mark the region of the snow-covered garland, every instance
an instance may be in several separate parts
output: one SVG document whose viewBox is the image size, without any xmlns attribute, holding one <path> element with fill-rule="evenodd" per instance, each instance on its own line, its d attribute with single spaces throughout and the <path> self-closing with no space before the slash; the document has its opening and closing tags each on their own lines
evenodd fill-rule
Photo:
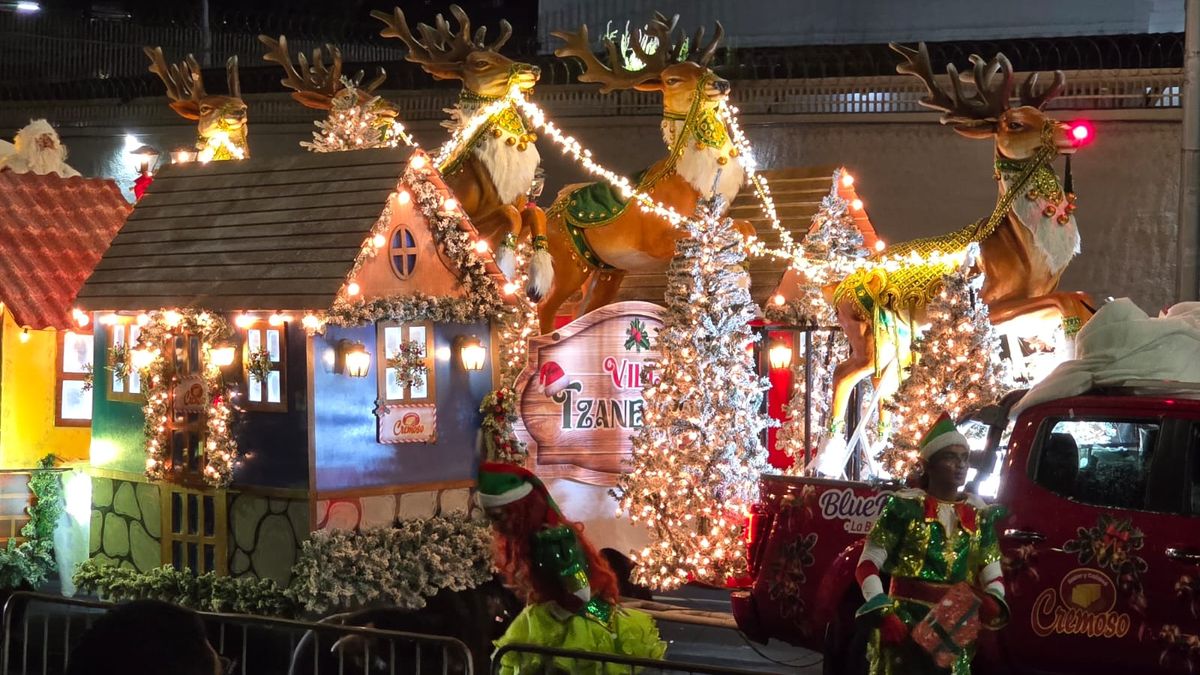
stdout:
<svg viewBox="0 0 1200 675">
<path fill-rule="evenodd" d="M 322 323 L 337 325 L 359 325 L 380 320 L 474 323 L 497 317 L 504 308 L 504 304 L 483 259 L 476 253 L 472 236 L 460 227 L 464 214 L 457 206 L 447 208 L 449 197 L 428 179 L 429 162 L 424 153 L 417 153 L 406 169 L 396 192 L 408 194 L 429 224 L 434 240 L 461 273 L 460 284 L 465 292 L 462 298 L 438 297 L 422 293 L 414 293 L 369 300 L 351 301 L 340 295 L 323 319 L 309 323 L 309 331 L 318 332 Z M 363 265 L 378 253 L 374 241 L 385 240 L 391 220 L 390 200 L 367 237 L 347 277 L 349 283 L 357 276 Z"/>
<path fill-rule="evenodd" d="M 147 457 L 145 475 L 154 480 L 166 478 L 170 438 L 169 422 L 171 417 L 170 393 L 180 380 L 173 365 L 166 357 L 167 347 L 180 333 L 194 336 L 200 339 L 202 367 L 200 373 L 205 389 L 205 461 L 203 476 L 205 482 L 214 487 L 226 487 L 231 480 L 238 450 L 231 428 L 232 412 L 229 393 L 223 389 L 219 368 L 212 364 L 210 352 L 215 344 L 231 337 L 233 333 L 225 320 L 219 315 L 205 311 L 189 310 L 168 310 L 148 313 L 149 321 L 142 328 L 135 348 L 149 354 L 149 363 L 139 371 L 145 384 L 144 433 Z"/>
</svg>

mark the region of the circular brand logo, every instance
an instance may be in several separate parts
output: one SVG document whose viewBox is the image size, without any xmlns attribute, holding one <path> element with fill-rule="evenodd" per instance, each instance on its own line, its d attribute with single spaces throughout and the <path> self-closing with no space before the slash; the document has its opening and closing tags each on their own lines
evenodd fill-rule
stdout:
<svg viewBox="0 0 1200 675">
<path fill-rule="evenodd" d="M 1111 611 L 1115 605 L 1117 596 L 1114 584 L 1103 571 L 1092 568 L 1078 568 L 1066 574 L 1060 584 L 1059 591 L 1061 601 L 1069 607 L 1074 607 L 1090 613 L 1102 613 Z"/>
</svg>

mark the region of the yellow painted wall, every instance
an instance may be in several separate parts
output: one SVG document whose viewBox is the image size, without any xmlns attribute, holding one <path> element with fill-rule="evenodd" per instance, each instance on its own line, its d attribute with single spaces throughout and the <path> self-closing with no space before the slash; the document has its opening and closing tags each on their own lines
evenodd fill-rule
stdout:
<svg viewBox="0 0 1200 675">
<path fill-rule="evenodd" d="M 9 312 L 4 312 L 0 336 L 0 468 L 30 468 L 45 454 L 53 453 L 67 461 L 87 459 L 91 427 L 56 427 L 55 423 L 57 334 L 54 330 L 30 331 L 30 339 L 22 344 L 19 338 L 22 329 L 14 323 Z"/>
</svg>

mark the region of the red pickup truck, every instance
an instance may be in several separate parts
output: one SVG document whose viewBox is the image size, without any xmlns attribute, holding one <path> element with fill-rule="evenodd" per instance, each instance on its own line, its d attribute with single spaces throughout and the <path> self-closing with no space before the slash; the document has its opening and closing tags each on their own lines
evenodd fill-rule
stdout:
<svg viewBox="0 0 1200 675">
<path fill-rule="evenodd" d="M 1013 613 L 1008 627 L 981 640 L 973 671 L 985 673 L 1192 673 L 1200 671 L 1200 397 L 1140 389 L 1099 392 L 1035 405 L 1009 423 L 1006 406 L 994 407 L 984 417 L 990 419 L 989 447 L 975 454 L 975 483 L 986 483 L 992 468 L 999 467 L 999 488 L 994 500 L 1008 510 L 1000 524 L 1007 595 Z M 863 601 L 853 575 L 863 540 L 894 485 L 776 476 L 763 478 L 762 501 L 754 508 L 747 537 L 751 585 L 733 592 L 733 611 L 743 632 L 760 642 L 773 637 L 825 652 L 825 673 L 856 673 L 866 634 L 854 624 L 853 612 Z"/>
</svg>

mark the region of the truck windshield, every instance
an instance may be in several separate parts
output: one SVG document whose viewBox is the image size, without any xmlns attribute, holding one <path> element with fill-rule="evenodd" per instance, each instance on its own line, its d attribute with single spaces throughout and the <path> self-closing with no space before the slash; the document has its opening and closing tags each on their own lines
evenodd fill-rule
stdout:
<svg viewBox="0 0 1200 675">
<path fill-rule="evenodd" d="M 1087 504 L 1117 508 L 1142 509 L 1146 507 L 1146 482 L 1151 459 L 1158 441 L 1159 424 L 1158 420 L 1099 420 L 1061 419 L 1047 421 L 1052 425 L 1048 434 L 1043 436 L 1036 463 L 1035 482 L 1057 494 Z"/>
</svg>

